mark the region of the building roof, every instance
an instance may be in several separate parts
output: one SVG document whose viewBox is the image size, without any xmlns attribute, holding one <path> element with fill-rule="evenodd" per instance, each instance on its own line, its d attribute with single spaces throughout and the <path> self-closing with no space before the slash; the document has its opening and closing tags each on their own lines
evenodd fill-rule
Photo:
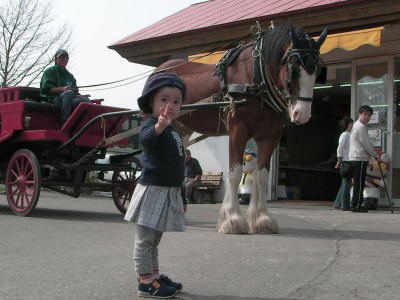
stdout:
<svg viewBox="0 0 400 300">
<path fill-rule="evenodd" d="M 339 33 L 351 30 L 362 29 L 393 23 L 399 23 L 400 17 L 400 0 L 254 0 L 210 0 L 205 2 L 194 4 L 122 39 L 108 47 L 116 51 L 123 57 L 132 62 L 156 66 L 169 59 L 186 57 L 197 53 L 206 52 L 216 49 L 227 49 L 232 42 L 236 42 L 249 34 L 249 28 L 259 21 L 263 29 L 267 28 L 272 19 L 276 24 L 292 22 L 295 26 L 304 28 L 308 33 L 316 35 L 320 33 L 324 27 L 328 27 L 330 33 Z"/>
<path fill-rule="evenodd" d="M 299 13 L 303 10 L 310 10 L 318 8 L 322 6 L 335 6 L 343 4 L 343 2 L 358 2 L 361 0 L 304 0 L 300 1 L 292 0 L 211 0 L 194 4 L 180 11 L 126 37 L 114 43 L 112 46 L 114 46 L 136 42 L 183 33 L 187 33 L 192 31 L 205 30 L 210 27 L 223 26 L 229 24 L 238 23 L 252 19 L 261 19 L 265 17 L 273 18 L 274 16 L 286 14 L 295 12 Z"/>
</svg>

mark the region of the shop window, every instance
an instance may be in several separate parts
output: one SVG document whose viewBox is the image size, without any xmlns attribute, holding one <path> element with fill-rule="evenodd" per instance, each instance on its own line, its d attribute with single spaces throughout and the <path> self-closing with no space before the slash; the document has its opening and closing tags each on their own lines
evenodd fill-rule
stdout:
<svg viewBox="0 0 400 300">
<path fill-rule="evenodd" d="M 395 127 L 397 132 L 400 132 L 400 58 L 395 59 L 395 63 L 394 86 L 394 104 L 396 115 L 399 118 L 396 118 Z"/>
<path fill-rule="evenodd" d="M 291 193 L 293 199 L 320 200 L 334 199 L 340 182 L 340 177 L 334 167 L 336 163 L 336 152 L 338 140 L 340 134 L 339 121 L 345 116 L 350 116 L 351 100 L 351 63 L 341 63 L 328 65 L 327 80 L 326 84 L 317 84 L 314 89 L 314 94 L 312 108 L 312 119 L 307 123 L 301 126 L 290 124 L 285 127 L 280 145 L 279 158 L 279 185 L 286 187 L 287 191 L 296 191 Z"/>
<path fill-rule="evenodd" d="M 392 187 L 392 199 L 400 199 L 400 138 L 400 58 L 395 59 L 394 72 L 394 93 L 393 97 L 394 101 L 394 109 L 395 111 L 393 123 L 394 124 L 393 133 L 393 149 L 392 154 L 393 152 L 392 162 L 393 166 Z"/>
<path fill-rule="evenodd" d="M 388 69 L 386 61 L 381 63 L 377 63 L 357 66 L 356 87 L 356 105 L 357 103 L 356 112 L 358 112 L 358 108 L 362 105 L 368 105 L 372 107 L 374 111 L 374 113 L 368 125 L 368 132 L 373 143 L 374 147 L 382 151 L 387 152 L 387 141 L 388 108 Z"/>
</svg>

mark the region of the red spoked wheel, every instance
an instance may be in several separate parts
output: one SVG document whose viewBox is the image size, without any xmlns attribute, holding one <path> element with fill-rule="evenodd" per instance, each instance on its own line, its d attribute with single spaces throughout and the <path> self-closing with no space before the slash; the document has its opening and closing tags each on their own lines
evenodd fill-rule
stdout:
<svg viewBox="0 0 400 300">
<path fill-rule="evenodd" d="M 41 185 L 41 176 L 39 163 L 35 155 L 32 151 L 25 149 L 21 149 L 14 153 L 8 164 L 5 181 L 6 189 L 6 196 L 10 208 L 15 215 L 26 216 L 31 213 L 36 206 L 40 195 Z"/>
<path fill-rule="evenodd" d="M 121 213 L 125 214 L 129 205 L 131 199 L 137 183 L 135 176 L 137 171 L 114 171 L 112 178 L 113 183 L 117 182 L 122 184 L 118 186 L 112 188 L 112 194 L 113 200 L 117 208 Z"/>
</svg>

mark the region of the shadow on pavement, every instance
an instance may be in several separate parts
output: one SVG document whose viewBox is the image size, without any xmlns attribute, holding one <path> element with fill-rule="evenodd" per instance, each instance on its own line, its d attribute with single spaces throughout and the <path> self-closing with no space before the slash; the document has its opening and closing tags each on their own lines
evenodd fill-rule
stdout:
<svg viewBox="0 0 400 300">
<path fill-rule="evenodd" d="M 243 297 L 228 295 L 217 295 L 209 296 L 190 294 L 183 293 L 176 296 L 176 299 L 199 300 L 290 300 L 287 298 L 269 298 L 261 297 L 263 298 L 257 297 Z"/>
<path fill-rule="evenodd" d="M 302 228 L 286 227 L 281 223 L 281 229 L 278 236 L 283 237 L 293 238 L 303 237 L 317 239 L 324 239 L 329 240 L 346 239 L 374 240 L 379 241 L 399 241 L 399 237 L 398 233 L 369 231 L 349 230 L 340 230 L 320 229 Z M 32 218 L 51 219 L 69 221 L 99 222 L 114 223 L 126 223 L 123 218 L 123 215 L 117 212 L 113 213 L 102 212 L 58 209 L 36 208 L 29 217 Z M 212 221 L 202 221 L 195 219 L 188 218 L 186 226 L 190 227 L 214 231 L 216 230 L 216 219 Z M 8 215 L 13 216 L 13 214 L 7 205 L 0 205 L 0 215 Z M 261 236 L 266 234 L 257 234 Z M 247 299 L 245 298 L 237 298 L 240 299 Z"/>
<path fill-rule="evenodd" d="M 320 239 L 355 239 L 366 240 L 399 241 L 399 233 L 381 232 L 364 231 L 350 230 L 337 230 L 311 229 L 284 228 L 282 227 L 279 235 L 282 235 L 290 237 L 304 237 Z"/>
<path fill-rule="evenodd" d="M 217 222 L 215 221 L 203 221 L 191 220 L 189 217 L 186 221 L 186 226 L 191 227 L 197 227 L 211 229 L 215 229 L 217 225 Z"/>
<path fill-rule="evenodd" d="M 36 208 L 28 217 L 32 218 L 51 219 L 69 221 L 82 221 L 91 222 L 95 221 L 100 222 L 117 223 L 121 223 L 125 222 L 122 214 L 117 213 L 110 213 L 90 211 L 86 211 L 58 209 Z M 11 211 L 8 206 L 0 205 L 0 215 L 14 215 Z M 14 217 L 19 217 L 18 215 Z"/>
</svg>

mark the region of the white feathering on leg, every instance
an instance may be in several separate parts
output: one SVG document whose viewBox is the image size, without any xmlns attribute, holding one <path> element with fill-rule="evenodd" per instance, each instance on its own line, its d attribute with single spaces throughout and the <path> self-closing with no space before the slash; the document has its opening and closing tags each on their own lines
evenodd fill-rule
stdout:
<svg viewBox="0 0 400 300">
<path fill-rule="evenodd" d="M 261 169 L 255 169 L 254 174 L 252 189 L 252 193 L 247 215 L 247 218 L 249 226 L 249 233 L 279 233 L 279 228 L 277 223 L 269 214 L 266 205 L 266 194 L 268 178 L 268 172 L 266 168 Z"/>
<path fill-rule="evenodd" d="M 242 165 L 237 165 L 230 171 L 229 176 L 229 182 L 225 194 L 224 200 L 221 206 L 219 215 L 219 219 L 217 228 L 219 233 L 231 234 L 246 233 L 248 232 L 248 227 L 247 223 L 240 213 L 240 208 L 238 202 L 237 192 L 241 177 L 242 171 Z"/>
</svg>

